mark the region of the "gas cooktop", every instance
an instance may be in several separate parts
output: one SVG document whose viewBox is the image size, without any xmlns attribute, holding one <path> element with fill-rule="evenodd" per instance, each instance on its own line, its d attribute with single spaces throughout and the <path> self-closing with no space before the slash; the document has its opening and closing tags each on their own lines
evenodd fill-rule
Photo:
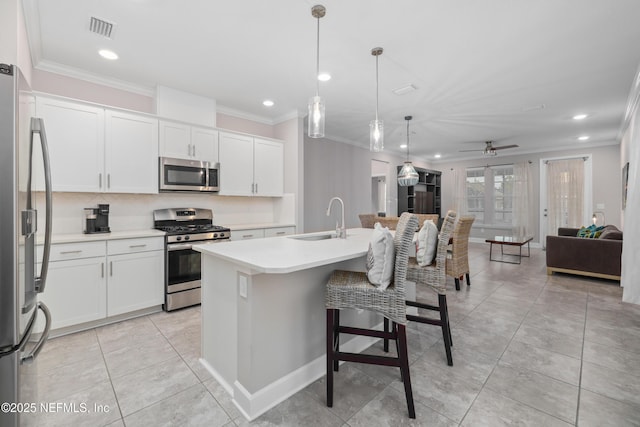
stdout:
<svg viewBox="0 0 640 427">
<path fill-rule="evenodd" d="M 191 208 L 171 208 L 169 209 L 154 210 L 154 228 L 165 232 L 169 235 L 179 235 L 209 233 L 220 233 L 220 236 L 229 236 L 230 229 L 212 224 L 213 215 L 211 209 Z"/>
</svg>

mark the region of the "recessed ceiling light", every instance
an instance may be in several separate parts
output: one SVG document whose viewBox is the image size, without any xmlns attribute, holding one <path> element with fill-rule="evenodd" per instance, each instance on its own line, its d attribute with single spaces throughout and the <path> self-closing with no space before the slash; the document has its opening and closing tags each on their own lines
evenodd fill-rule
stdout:
<svg viewBox="0 0 640 427">
<path fill-rule="evenodd" d="M 325 82 L 331 79 L 331 75 L 328 73 L 320 73 L 318 76 L 318 80 Z"/>
<path fill-rule="evenodd" d="M 401 143 L 400 148 L 405 149 L 407 148 L 407 144 L 402 144 Z"/>
<path fill-rule="evenodd" d="M 104 49 L 103 49 L 98 52 L 103 58 L 111 60 L 115 60 L 118 59 L 118 55 L 114 52 L 110 50 Z"/>
<path fill-rule="evenodd" d="M 267 107 L 271 107 L 274 106 L 274 101 L 268 99 L 263 101 L 263 105 Z"/>
<path fill-rule="evenodd" d="M 441 154 L 436 154 L 435 153 L 434 158 L 441 158 Z"/>
<path fill-rule="evenodd" d="M 578 137 L 578 140 L 583 141 L 585 141 L 589 139 L 590 137 L 586 135 L 585 135 Z"/>
<path fill-rule="evenodd" d="M 588 117 L 588 115 L 586 114 L 577 114 L 572 117 L 574 121 L 575 120 L 582 120 Z"/>
</svg>

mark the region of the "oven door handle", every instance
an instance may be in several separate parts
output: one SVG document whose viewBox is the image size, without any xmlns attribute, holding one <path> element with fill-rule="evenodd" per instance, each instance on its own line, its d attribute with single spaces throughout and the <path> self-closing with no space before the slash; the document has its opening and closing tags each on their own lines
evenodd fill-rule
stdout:
<svg viewBox="0 0 640 427">
<path fill-rule="evenodd" d="M 190 243 L 183 243 L 181 244 L 171 244 L 167 245 L 167 251 L 169 252 L 183 250 L 191 250 L 194 244 Z"/>
</svg>

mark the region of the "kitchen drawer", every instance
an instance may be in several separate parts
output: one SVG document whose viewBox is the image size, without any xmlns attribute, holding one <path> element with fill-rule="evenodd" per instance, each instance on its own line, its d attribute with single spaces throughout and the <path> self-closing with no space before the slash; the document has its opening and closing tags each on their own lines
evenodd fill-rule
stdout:
<svg viewBox="0 0 640 427">
<path fill-rule="evenodd" d="M 164 237 L 149 237 L 147 238 L 125 239 L 111 240 L 107 242 L 107 251 L 108 255 L 133 253 L 160 250 L 164 250 Z"/>
<path fill-rule="evenodd" d="M 264 229 L 250 229 L 246 230 L 231 230 L 231 241 L 238 240 L 243 240 L 261 238 L 265 237 Z"/>
<path fill-rule="evenodd" d="M 97 257 L 104 257 L 106 253 L 105 241 L 98 241 L 94 242 L 76 243 L 53 244 L 51 247 L 50 258 L 50 262 Z M 41 261 L 42 257 L 43 246 L 39 244 L 37 248 L 38 258 Z"/>
<path fill-rule="evenodd" d="M 279 227 L 275 228 L 266 228 L 264 231 L 264 237 L 274 237 L 294 234 L 295 232 L 295 227 Z"/>
</svg>

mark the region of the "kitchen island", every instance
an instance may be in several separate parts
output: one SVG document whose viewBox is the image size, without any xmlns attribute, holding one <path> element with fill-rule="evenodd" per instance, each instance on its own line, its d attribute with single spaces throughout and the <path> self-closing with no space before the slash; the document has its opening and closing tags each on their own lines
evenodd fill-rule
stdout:
<svg viewBox="0 0 640 427">
<path fill-rule="evenodd" d="M 202 253 L 202 363 L 232 396 L 234 402 L 246 418 L 253 419 L 325 374 L 325 308 L 324 303 L 325 285 L 332 271 L 336 269 L 363 271 L 372 229 L 349 229 L 347 239 L 321 239 L 330 232 L 202 245 L 194 248 Z M 373 313 L 348 310 L 343 315 L 346 324 L 364 327 L 370 327 L 381 323 L 381 317 Z M 356 337 L 349 340 L 340 345 L 347 351 L 362 351 L 374 342 L 372 338 Z"/>
</svg>

